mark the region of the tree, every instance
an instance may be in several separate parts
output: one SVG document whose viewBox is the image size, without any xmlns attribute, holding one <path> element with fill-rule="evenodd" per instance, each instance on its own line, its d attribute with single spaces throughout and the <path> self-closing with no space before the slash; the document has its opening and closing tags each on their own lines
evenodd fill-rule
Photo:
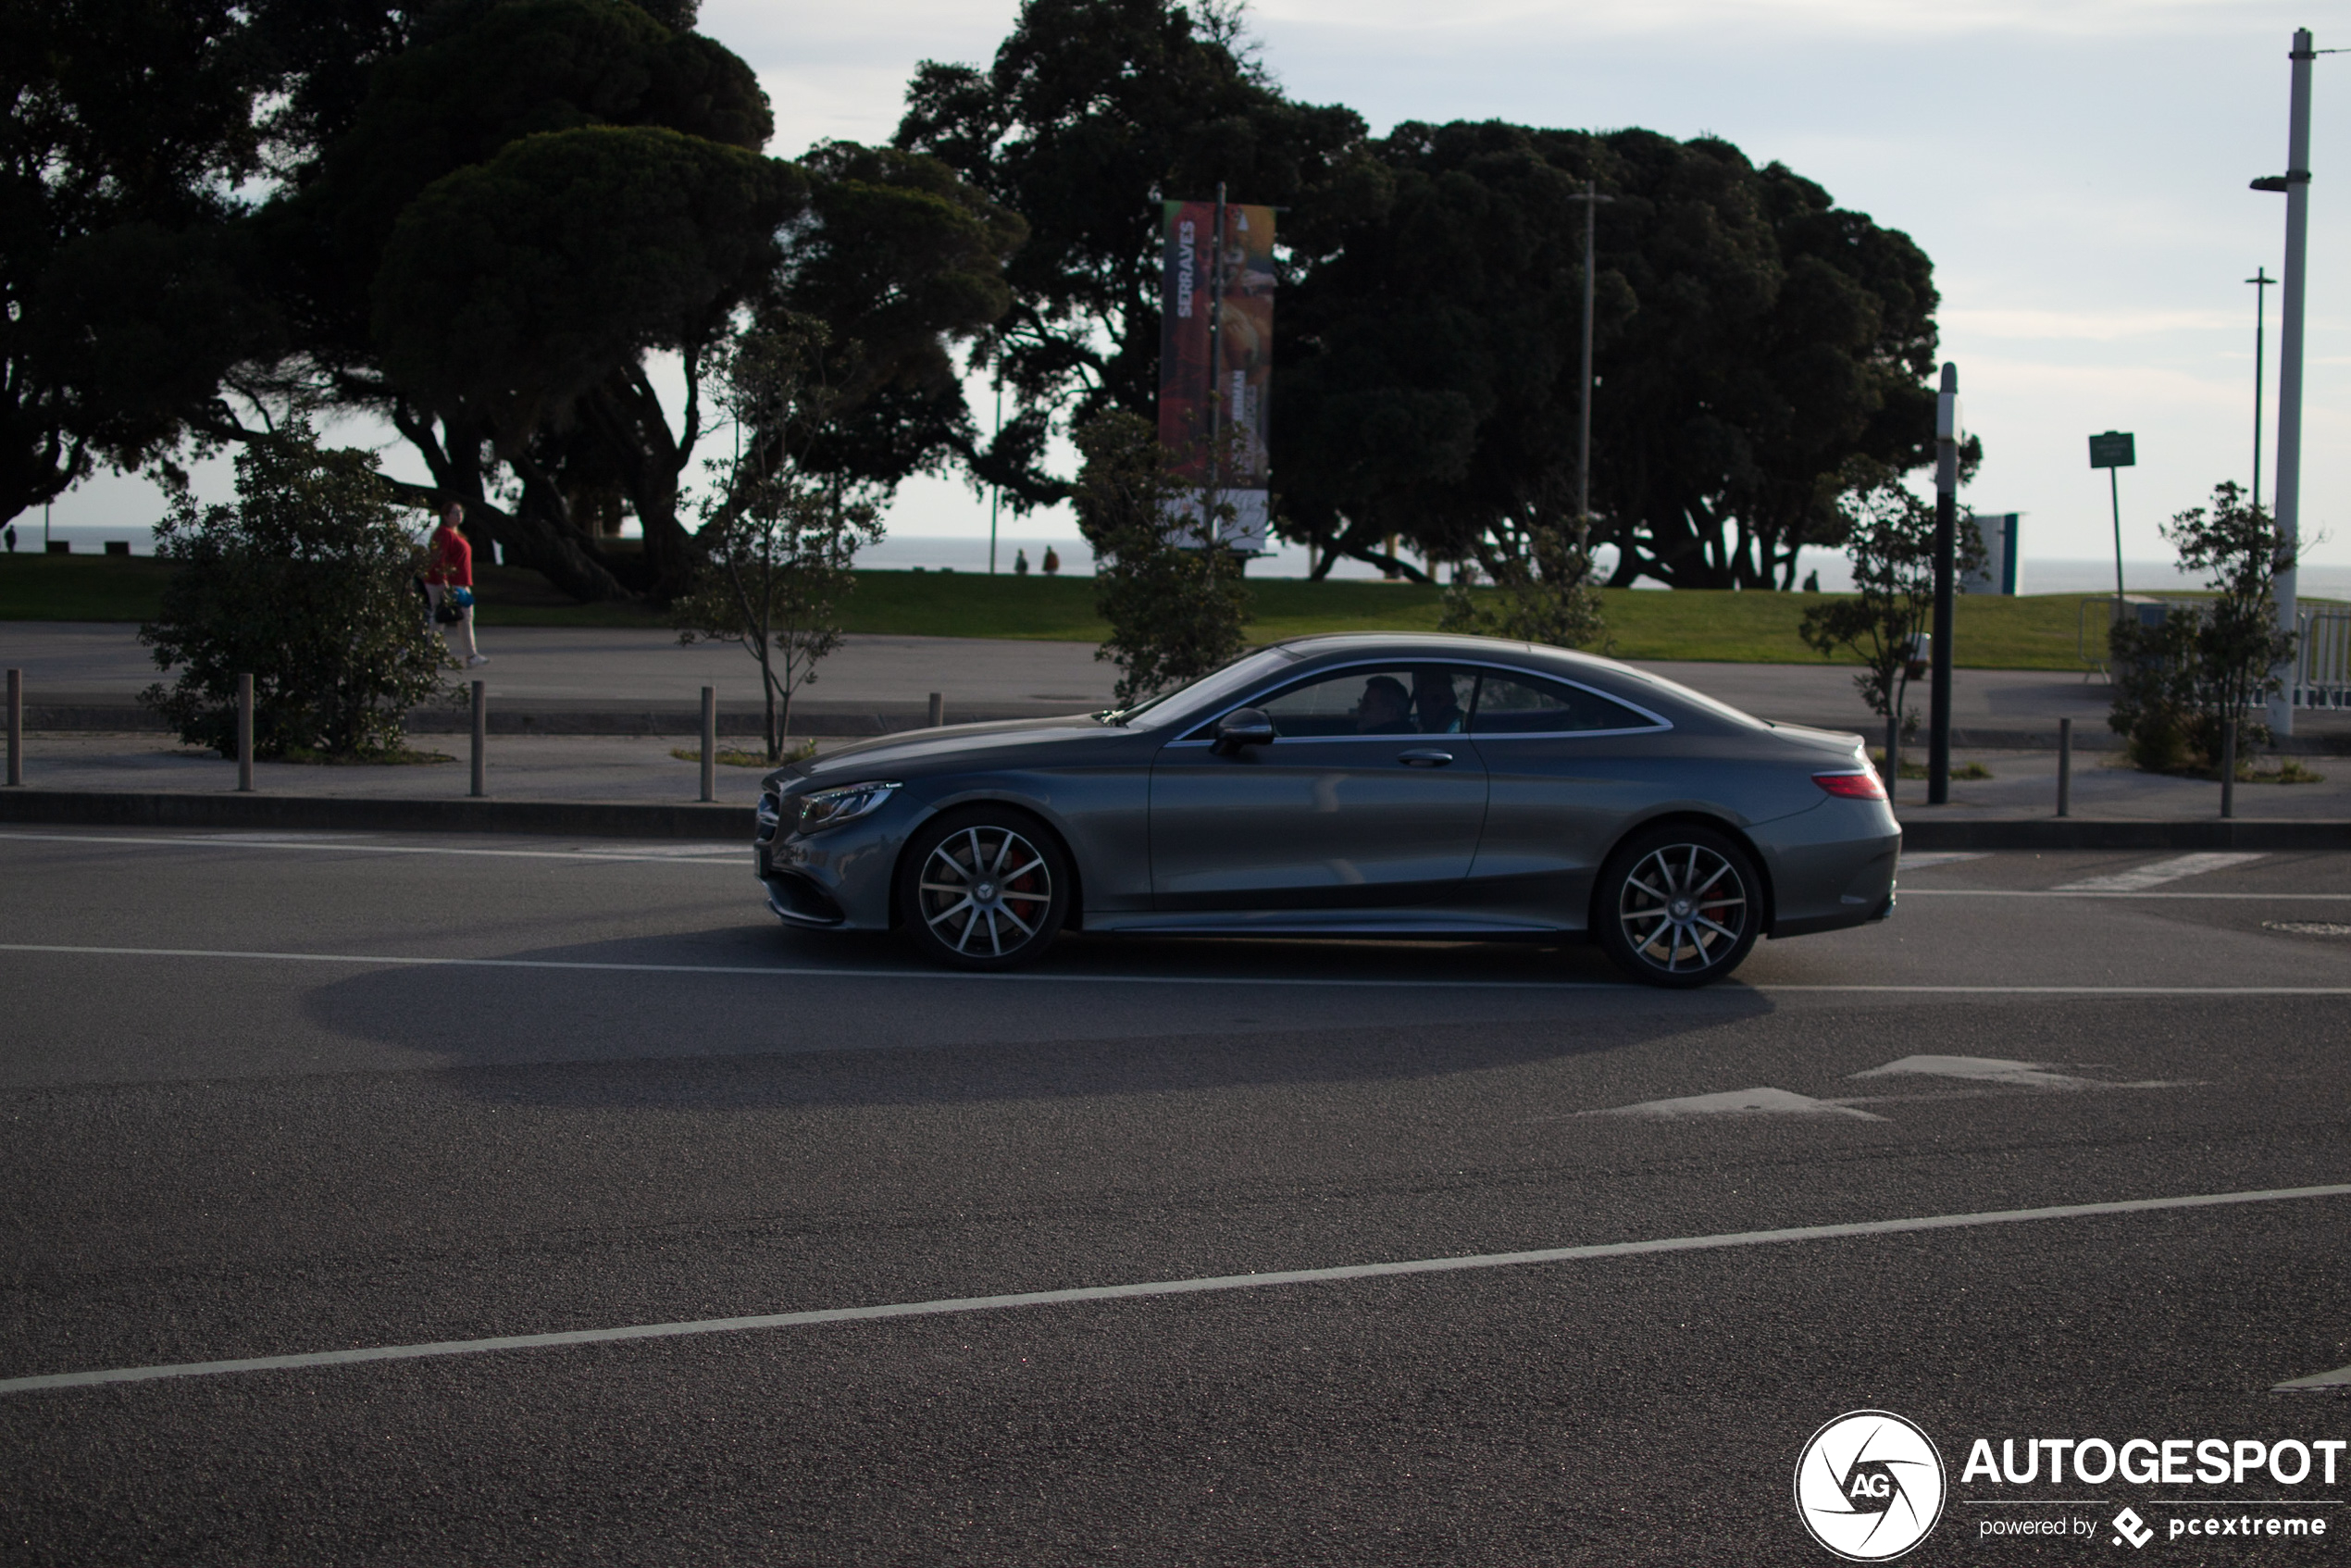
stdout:
<svg viewBox="0 0 2351 1568">
<path fill-rule="evenodd" d="M 1776 164 L 1759 169 L 1719 138 L 1681 143 L 1641 130 L 1596 134 L 1491 124 L 1403 125 L 1365 149 L 1368 168 L 1307 193 L 1286 230 L 1300 248 L 1278 323 L 1274 412 L 1276 479 L 1297 536 L 1317 547 L 1319 570 L 1343 554 L 1385 561 L 1378 541 L 1399 534 L 1435 559 L 1476 558 L 1481 543 L 1545 525 L 1574 489 L 1585 208 L 1574 199 L 1590 180 L 1611 200 L 1598 218 L 1591 545 L 1617 547 L 1616 586 L 1645 577 L 1680 587 L 1786 587 L 1802 546 L 1834 544 L 1841 520 L 1821 482 L 1858 456 L 1902 471 L 1932 458 L 1935 296 L 1928 260 L 1908 238 L 1833 205 L 1825 191 Z"/>
<path fill-rule="evenodd" d="M 44 0 L 9 6 L 0 17 L 0 81 L 12 111 L 0 129 L 0 522 L 56 497 L 102 465 L 125 469 L 168 461 L 191 417 L 204 410 L 221 374 L 266 328 L 236 282 L 241 267 L 229 230 L 242 205 L 233 190 L 259 168 L 263 136 L 255 107 L 272 78 L 246 8 L 227 0 Z"/>
<path fill-rule="evenodd" d="M 926 62 L 913 80 L 896 145 L 937 157 L 981 192 L 1026 218 L 1030 237 L 1006 268 L 1015 302 L 994 331 L 985 361 L 1014 393 L 1021 414 L 972 467 L 1020 507 L 1060 499 L 1067 488 L 1039 467 L 1045 427 L 1058 416 L 1076 429 L 1114 409 L 1151 419 L 1157 401 L 1161 263 L 1155 198 L 1199 199 L 1225 185 L 1235 201 L 1287 205 L 1350 163 L 1364 129 L 1351 109 L 1295 105 L 1281 93 L 1241 34 L 1238 6 L 1171 4 L 1169 0 L 1027 0 L 989 68 Z"/>
<path fill-rule="evenodd" d="M 1080 428 L 1076 439 L 1084 462 L 1073 494 L 1081 531 L 1095 554 L 1096 606 L 1112 631 L 1096 654 L 1121 668 L 1115 699 L 1122 707 L 1206 675 L 1239 654 L 1249 614 L 1240 558 L 1223 547 L 1183 547 L 1170 525 L 1171 513 L 1189 502 L 1198 515 L 1197 492 L 1170 479 L 1155 426 L 1132 414 L 1113 411 Z M 1229 525 L 1230 505 L 1212 522 Z"/>
<path fill-rule="evenodd" d="M 732 462 L 718 466 L 721 483 L 703 502 L 702 560 L 693 589 L 672 606 L 683 642 L 719 641 L 740 643 L 757 661 L 764 689 L 765 756 L 772 765 L 783 760 L 793 696 L 840 642 L 840 603 L 855 586 L 852 570 L 856 552 L 882 537 L 879 508 L 871 495 L 845 496 L 840 480 L 810 475 L 800 461 L 834 418 L 839 397 L 824 381 L 828 333 L 821 323 L 802 318 L 746 334 L 725 352 L 716 368 L 716 402 L 742 441 Z"/>
<path fill-rule="evenodd" d="M 615 597 L 678 580 L 691 552 L 673 503 L 698 429 L 694 410 L 673 437 L 645 369 L 647 353 L 671 348 L 692 363 L 774 267 L 777 229 L 805 203 L 804 180 L 757 153 L 773 131 L 766 100 L 746 64 L 690 27 L 691 6 L 639 6 L 614 0 L 454 0 L 403 12 L 358 4 L 347 23 L 304 23 L 271 12 L 308 68 L 292 88 L 284 124 L 313 138 L 291 156 L 286 186 L 256 219 L 272 265 L 268 283 L 291 325 L 292 352 L 258 386 L 289 405 L 323 402 L 383 414 L 417 449 L 434 477 L 429 492 L 466 501 L 469 526 L 579 597 Z M 581 485 L 561 459 L 586 457 L 594 481 L 611 481 L 617 467 L 566 439 L 591 399 L 606 417 L 596 435 L 633 441 L 645 554 L 634 563 L 605 552 L 567 504 Z M 521 374 L 503 396 L 486 392 L 503 367 L 449 323 L 459 318 L 516 358 Z M 374 53 L 359 95 L 338 49 Z M 251 430 L 224 413 L 220 435 L 243 440 Z"/>
<path fill-rule="evenodd" d="M 156 532 L 156 554 L 178 565 L 164 591 L 158 619 L 140 630 L 161 671 L 180 671 L 171 688 L 153 684 L 142 696 L 189 742 L 235 755 L 237 676 L 254 676 L 255 755 L 367 758 L 399 752 L 405 712 L 434 693 L 449 655 L 423 615 L 413 585 L 419 554 L 371 453 L 320 450 L 306 423 L 297 422 L 277 437 L 248 443 L 236 457 L 237 504 L 197 508 L 183 485 Z"/>
<path fill-rule="evenodd" d="M 1903 487 L 1892 474 L 1864 467 L 1847 473 L 1848 484 L 1827 502 L 1839 514 L 1853 566 L 1855 593 L 1832 597 L 1805 610 L 1798 629 L 1804 641 L 1828 658 L 1845 650 L 1859 656 L 1864 668 L 1855 677 L 1856 689 L 1872 711 L 1889 720 L 1889 745 L 1883 773 L 1887 779 L 1898 778 L 1900 740 L 1915 732 L 1918 716 L 1905 705 L 1910 667 L 1921 656 L 1922 636 L 1931 624 L 1934 594 L 1935 506 Z M 1980 534 L 1972 519 L 1960 518 L 1955 541 L 1955 572 L 1961 577 L 1978 567 L 1984 555 Z"/>
<path fill-rule="evenodd" d="M 2210 505 L 2179 513 L 2161 529 L 2185 569 L 2205 574 L 2213 597 L 2200 605 L 2169 604 L 2160 621 L 2150 624 L 2117 619 L 2108 635 L 2116 676 L 2111 728 L 2128 738 L 2130 753 L 2140 767 L 2159 771 L 2178 767 L 2193 756 L 2208 767 L 2220 765 L 2224 725 L 2237 723 L 2242 757 L 2271 738 L 2266 724 L 2246 716 L 2282 686 L 2276 671 L 2295 655 L 2295 635 L 2278 628 L 2274 589 L 2279 577 L 2295 565 L 2295 552 L 2270 515 L 2233 482 L 2216 485 Z"/>
<path fill-rule="evenodd" d="M 1446 592 L 1438 628 L 1564 647 L 1584 647 L 1602 640 L 1605 625 L 1586 533 L 1554 517 L 1533 522 L 1498 541 L 1490 534 L 1477 542 L 1477 559 L 1495 588 L 1482 598 L 1462 576 Z"/>
</svg>

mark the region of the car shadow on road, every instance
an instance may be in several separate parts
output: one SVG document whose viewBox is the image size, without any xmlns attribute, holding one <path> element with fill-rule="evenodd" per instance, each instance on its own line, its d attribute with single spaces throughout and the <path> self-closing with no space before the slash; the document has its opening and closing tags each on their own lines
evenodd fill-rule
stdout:
<svg viewBox="0 0 2351 1568">
<path fill-rule="evenodd" d="M 1421 1078 L 1624 1048 L 1678 1033 L 1705 1031 L 1773 1011 L 1763 995 L 1736 986 L 1673 993 L 1622 983 L 1595 951 L 1499 944 L 1071 940 L 1037 969 L 1011 977 L 958 977 L 922 966 L 893 941 L 728 927 L 654 940 L 628 940 L 496 955 L 516 966 L 405 966 L 363 971 L 308 991 L 303 1006 L 319 1027 L 440 1062 L 460 1092 L 501 1102 L 658 1108 L 926 1104 Z"/>
</svg>

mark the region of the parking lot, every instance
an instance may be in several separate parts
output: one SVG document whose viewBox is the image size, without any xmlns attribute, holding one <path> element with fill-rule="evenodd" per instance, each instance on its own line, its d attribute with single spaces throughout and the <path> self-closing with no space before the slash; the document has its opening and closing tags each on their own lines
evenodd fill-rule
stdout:
<svg viewBox="0 0 2351 1568">
<path fill-rule="evenodd" d="M 1961 1484 L 1974 1437 L 2351 1438 L 2344 1392 L 2272 1390 L 2350 1364 L 2351 855 L 2292 852 L 1921 855 L 1904 866 L 1898 913 L 1882 927 L 1760 947 L 1732 983 L 1694 994 L 1628 987 L 1590 948 L 1068 939 L 1038 971 L 982 977 L 925 970 L 891 941 L 779 930 L 735 847 L 21 828 L 0 832 L 0 1164 L 13 1199 L 0 1348 L 0 1559 L 31 1562 L 1824 1562 L 1789 1498 L 1806 1437 L 1842 1411 L 1896 1411 L 1934 1436 L 1950 1477 L 1943 1522 L 1907 1562 L 2006 1562 L 2113 1554 L 2105 1520 L 2127 1505 L 2156 1527 L 2221 1502 L 2351 1524 L 2351 1470 L 2295 1486 Z M 2163 1538 L 2170 1561 L 2329 1561 L 2332 1536 L 2214 1546 Z M 2067 1543 L 1988 1529 L 2062 1504 L 2100 1529 Z"/>
</svg>

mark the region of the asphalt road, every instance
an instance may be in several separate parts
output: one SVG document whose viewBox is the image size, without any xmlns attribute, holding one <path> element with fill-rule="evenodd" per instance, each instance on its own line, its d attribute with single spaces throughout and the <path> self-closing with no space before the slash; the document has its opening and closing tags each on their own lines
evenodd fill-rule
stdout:
<svg viewBox="0 0 2351 1568">
<path fill-rule="evenodd" d="M 1841 1412 L 1895 1411 L 1932 1436 L 1947 1474 L 1942 1520 L 1905 1562 L 2135 1559 L 2108 1521 L 2130 1506 L 2165 1562 L 2332 1562 L 2351 1548 L 2351 1450 L 2335 1479 L 2034 1484 L 1961 1475 L 1975 1439 L 2351 1440 L 2351 1398 L 2273 1386 L 2351 1364 L 2351 1194 L 2278 1195 L 2351 1183 L 2351 856 L 2002 855 L 1914 865 L 1885 926 L 1760 948 L 1735 983 L 1693 995 L 1623 987 L 1593 952 L 1495 946 L 1069 941 L 1032 976 L 973 980 L 922 970 L 889 942 L 786 934 L 760 908 L 743 854 L 505 840 L 65 833 L 0 833 L 0 1175 L 11 1198 L 0 1296 L 0 1562 L 72 1563 L 806 1562 L 1825 1563 L 1791 1496 L 1807 1437 Z M 21 1379 L 367 1349 L 387 1358 L 32 1388 Z M 2220 1516 L 2328 1521 L 2325 1537 L 2169 1536 Z M 1435 1261 L 1475 1264 L 1250 1283 L 1246 1276 Z M 554 1333 L 574 1342 L 431 1354 L 448 1342 Z M 2239 1201 L 2084 1213 L 2038 1211 L 2204 1196 Z M 1990 1534 L 1995 1521 L 2062 1519 L 2068 1539 Z"/>
</svg>

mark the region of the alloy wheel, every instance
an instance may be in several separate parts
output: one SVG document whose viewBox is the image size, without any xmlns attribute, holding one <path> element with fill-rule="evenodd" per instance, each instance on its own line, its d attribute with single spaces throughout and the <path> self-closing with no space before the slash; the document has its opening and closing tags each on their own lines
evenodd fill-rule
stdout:
<svg viewBox="0 0 2351 1568">
<path fill-rule="evenodd" d="M 1748 890 L 1735 865 L 1725 856 L 1704 845 L 1685 842 L 1661 846 L 1643 857 L 1627 875 L 1619 894 L 1617 918 L 1626 949 L 1666 975 L 1701 972 L 1738 949 L 1749 917 Z"/>
<path fill-rule="evenodd" d="M 952 832 L 926 857 L 917 884 L 921 915 L 932 937 L 953 954 L 969 957 L 1002 957 L 1033 940 L 1045 922 L 1054 896 L 1051 867 L 1044 854 L 1023 835 L 1004 827 L 979 825 Z"/>
</svg>

